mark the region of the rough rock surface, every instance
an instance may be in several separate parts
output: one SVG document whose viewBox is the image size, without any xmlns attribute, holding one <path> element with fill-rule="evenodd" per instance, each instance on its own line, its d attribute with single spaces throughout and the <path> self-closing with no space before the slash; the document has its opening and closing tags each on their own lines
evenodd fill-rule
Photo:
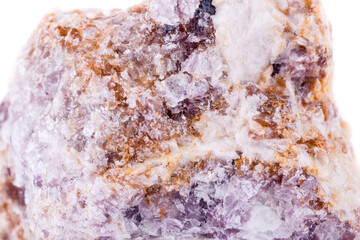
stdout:
<svg viewBox="0 0 360 240">
<path fill-rule="evenodd" d="M 353 156 L 346 126 L 337 113 L 330 89 L 333 63 L 329 25 L 318 0 L 153 0 L 125 11 L 115 10 L 105 13 L 93 10 L 53 13 L 46 16 L 32 36 L 21 54 L 9 94 L 0 106 L 0 239 L 95 239 L 99 240 L 122 239 L 291 239 L 346 240 L 359 239 L 360 175 Z"/>
</svg>

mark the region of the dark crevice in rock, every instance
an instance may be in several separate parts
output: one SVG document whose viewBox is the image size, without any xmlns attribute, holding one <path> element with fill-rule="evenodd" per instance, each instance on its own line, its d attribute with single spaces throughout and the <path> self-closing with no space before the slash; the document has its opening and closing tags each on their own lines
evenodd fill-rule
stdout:
<svg viewBox="0 0 360 240">
<path fill-rule="evenodd" d="M 8 195 L 8 197 L 18 204 L 22 206 L 25 206 L 25 190 L 24 188 L 20 188 L 14 185 L 11 181 L 7 181 L 4 186 L 6 194 Z"/>
<path fill-rule="evenodd" d="M 273 65 L 272 63 L 273 71 L 271 75 L 273 77 L 274 77 L 278 74 L 280 73 L 281 67 L 284 65 L 279 63 L 274 63 Z"/>
<path fill-rule="evenodd" d="M 177 29 L 176 28 L 175 26 L 165 25 L 163 28 L 162 34 L 163 33 L 165 35 Z"/>
<path fill-rule="evenodd" d="M 211 15 L 215 15 L 216 14 L 216 10 L 215 6 L 212 5 L 212 0 L 201 0 L 199 7 L 195 13 L 195 17 L 200 15 L 198 14 L 201 12 L 207 13 Z"/>
</svg>

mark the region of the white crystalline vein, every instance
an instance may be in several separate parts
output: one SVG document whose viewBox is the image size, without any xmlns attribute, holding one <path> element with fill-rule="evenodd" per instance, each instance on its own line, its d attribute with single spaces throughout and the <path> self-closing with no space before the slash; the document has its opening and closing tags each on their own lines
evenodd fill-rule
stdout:
<svg viewBox="0 0 360 240">
<path fill-rule="evenodd" d="M 265 67 L 275 60 L 285 46 L 285 39 L 281 36 L 284 27 L 275 14 L 274 8 L 270 5 L 268 1 L 258 0 L 243 0 L 239 1 L 223 0 L 218 0 L 213 2 L 217 8 L 217 12 L 214 21 L 218 43 L 227 63 L 229 66 L 231 79 L 234 83 L 257 82 Z"/>
</svg>

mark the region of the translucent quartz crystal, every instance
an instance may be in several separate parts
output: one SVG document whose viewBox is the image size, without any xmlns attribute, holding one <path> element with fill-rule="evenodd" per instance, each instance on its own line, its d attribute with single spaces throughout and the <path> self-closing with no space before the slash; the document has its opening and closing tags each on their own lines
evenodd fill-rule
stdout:
<svg viewBox="0 0 360 240">
<path fill-rule="evenodd" d="M 152 0 L 124 11 L 116 10 L 105 13 L 94 10 L 51 13 L 44 18 L 22 51 L 10 90 L 0 107 L 0 239 L 94 239 L 98 240 L 137 239 L 239 239 L 256 240 L 279 239 L 346 240 L 359 239 L 360 176 L 353 155 L 346 126 L 337 113 L 330 89 L 333 69 L 330 28 L 318 0 Z"/>
</svg>

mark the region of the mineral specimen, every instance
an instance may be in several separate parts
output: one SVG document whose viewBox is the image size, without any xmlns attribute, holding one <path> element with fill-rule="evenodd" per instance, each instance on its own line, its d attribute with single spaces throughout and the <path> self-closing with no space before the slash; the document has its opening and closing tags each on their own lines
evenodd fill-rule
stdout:
<svg viewBox="0 0 360 240">
<path fill-rule="evenodd" d="M 282 239 L 345 240 L 360 239 L 360 175 L 354 159 L 346 126 L 337 113 L 330 89 L 333 68 L 330 27 L 317 0 L 153 0 L 123 11 L 115 10 L 105 13 L 94 10 L 52 13 L 46 16 L 23 49 L 11 89 L 0 107 L 0 225 L 1 239 L 107 239 L 244 239 L 251 240 Z"/>
</svg>

